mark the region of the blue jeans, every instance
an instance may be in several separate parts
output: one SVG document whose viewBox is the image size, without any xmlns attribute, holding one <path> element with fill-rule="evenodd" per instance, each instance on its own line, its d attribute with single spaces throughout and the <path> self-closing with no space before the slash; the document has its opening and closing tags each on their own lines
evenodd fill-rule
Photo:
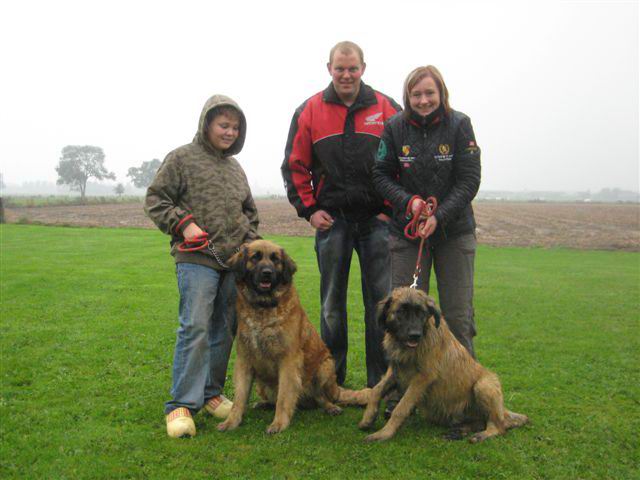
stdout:
<svg viewBox="0 0 640 480">
<path fill-rule="evenodd" d="M 367 384 L 370 388 L 377 384 L 387 367 L 382 347 L 383 331 L 376 319 L 376 305 L 390 293 L 391 282 L 388 243 L 389 232 L 387 223 L 374 217 L 361 222 L 349 222 L 337 216 L 330 230 L 316 232 L 315 248 L 321 277 L 321 336 L 328 347 L 335 361 L 338 385 L 342 385 L 345 381 L 347 366 L 348 337 L 346 304 L 348 280 L 353 250 L 357 251 L 361 272 L 362 291 L 365 310 L 365 344 L 366 352 Z"/>
<path fill-rule="evenodd" d="M 194 414 L 200 410 L 207 399 L 222 394 L 233 338 L 231 333 L 235 322 L 235 285 L 232 273 L 220 272 L 208 267 L 189 263 L 178 263 L 175 268 L 180 296 L 179 313 L 179 324 L 173 364 L 173 376 L 171 392 L 172 400 L 165 403 L 165 415 L 179 407 L 187 407 Z"/>
</svg>

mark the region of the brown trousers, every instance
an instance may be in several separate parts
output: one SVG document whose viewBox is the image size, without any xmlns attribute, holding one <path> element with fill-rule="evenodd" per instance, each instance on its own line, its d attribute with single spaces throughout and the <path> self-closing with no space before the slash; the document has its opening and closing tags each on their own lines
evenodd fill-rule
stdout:
<svg viewBox="0 0 640 480">
<path fill-rule="evenodd" d="M 473 304 L 474 264 L 477 241 L 475 235 L 471 233 L 450 239 L 434 247 L 426 247 L 422 255 L 420 274 L 417 287 L 428 293 L 431 269 L 433 265 L 436 276 L 440 307 L 452 333 L 471 354 L 475 358 L 472 338 L 476 335 Z M 412 285 L 419 245 L 392 234 L 389 239 L 392 279 L 392 288 Z"/>
</svg>

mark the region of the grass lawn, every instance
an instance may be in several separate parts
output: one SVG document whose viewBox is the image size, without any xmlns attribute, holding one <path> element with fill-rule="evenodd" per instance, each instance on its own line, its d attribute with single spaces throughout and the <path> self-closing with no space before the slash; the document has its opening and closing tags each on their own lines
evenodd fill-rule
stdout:
<svg viewBox="0 0 640 480">
<path fill-rule="evenodd" d="M 501 376 L 507 408 L 529 415 L 532 424 L 479 445 L 441 440 L 442 429 L 425 424 L 418 416 L 411 417 L 393 440 L 368 446 L 357 426 L 363 410 L 348 407 L 341 416 L 332 418 L 319 411 L 298 411 L 289 430 L 272 438 L 264 433 L 274 413 L 249 410 L 240 429 L 224 434 L 217 432 L 214 418 L 196 415 L 197 437 L 186 441 L 167 438 L 162 403 L 167 400 L 177 317 L 177 288 L 166 236 L 152 230 L 59 228 L 22 225 L 0 226 L 1 259 L 0 477 L 5 478 L 424 478 L 639 478 L 640 382 L 639 374 L 640 256 L 635 253 L 480 247 L 476 267 L 476 350 L 481 362 Z M 312 238 L 276 237 L 298 263 L 296 282 L 306 310 L 317 327 L 319 306 L 318 277 Z M 349 387 L 365 385 L 364 332 L 357 267 L 352 274 L 349 302 L 350 320 Z M 226 391 L 232 397 L 233 353 Z"/>
</svg>

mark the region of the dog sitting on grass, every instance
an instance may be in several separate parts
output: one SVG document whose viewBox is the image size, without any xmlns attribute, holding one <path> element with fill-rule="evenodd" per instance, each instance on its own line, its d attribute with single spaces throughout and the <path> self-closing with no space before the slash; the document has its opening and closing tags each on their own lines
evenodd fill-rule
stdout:
<svg viewBox="0 0 640 480">
<path fill-rule="evenodd" d="M 238 427 L 245 411 L 253 381 L 257 384 L 257 391 L 263 401 L 263 405 L 275 405 L 275 417 L 266 431 L 270 434 L 281 432 L 288 427 L 297 405 L 301 403 L 307 406 L 319 406 L 332 416 L 342 412 L 337 403 L 344 405 L 367 405 L 370 388 L 357 391 L 343 389 L 337 385 L 334 361 L 328 349 L 309 320 L 301 304 L 292 280 L 297 266 L 282 248 L 271 242 L 263 240 L 255 240 L 230 259 L 230 265 L 235 274 L 238 293 L 237 304 L 238 329 L 237 334 L 237 354 L 233 376 L 235 393 L 233 406 L 227 420 L 217 426 L 220 431 L 232 430 Z"/>
<path fill-rule="evenodd" d="M 396 385 L 403 394 L 385 426 L 378 431 L 366 437 L 366 441 L 381 441 L 393 437 L 404 421 L 416 407 L 433 423 L 452 427 L 445 439 L 461 439 L 470 434 L 469 440 L 473 443 L 503 434 L 509 429 L 519 427 L 528 422 L 528 417 L 504 409 L 502 389 L 498 377 L 480 365 L 459 342 L 451 332 L 432 299 L 420 290 L 403 287 L 394 290 L 391 295 L 380 303 L 378 315 L 385 330 L 384 346 L 389 362 L 389 368 L 379 383 L 373 388 L 359 428 L 366 430 L 372 427 L 378 415 L 380 399 Z"/>
</svg>

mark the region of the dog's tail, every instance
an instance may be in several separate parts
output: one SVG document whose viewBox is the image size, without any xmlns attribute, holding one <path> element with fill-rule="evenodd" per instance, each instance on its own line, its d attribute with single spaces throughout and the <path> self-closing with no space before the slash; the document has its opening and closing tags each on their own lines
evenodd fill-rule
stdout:
<svg viewBox="0 0 640 480">
<path fill-rule="evenodd" d="M 337 403 L 341 405 L 367 405 L 371 394 L 372 388 L 366 388 L 359 390 L 355 390 L 345 389 L 341 387 L 338 387 L 338 396 Z"/>
</svg>

